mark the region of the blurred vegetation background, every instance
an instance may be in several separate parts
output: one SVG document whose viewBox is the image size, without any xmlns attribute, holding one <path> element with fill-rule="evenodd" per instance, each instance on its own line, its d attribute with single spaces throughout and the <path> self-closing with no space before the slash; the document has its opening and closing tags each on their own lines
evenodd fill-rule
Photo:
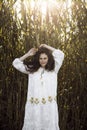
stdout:
<svg viewBox="0 0 87 130">
<path fill-rule="evenodd" d="M 24 116 L 24 112 L 27 92 L 27 76 L 19 72 L 13 68 L 12 63 L 15 57 L 19 57 L 29 50 L 32 47 L 38 47 L 39 45 L 44 43 L 60 49 L 65 53 L 65 57 L 62 68 L 60 69 L 58 79 L 59 80 L 58 87 L 58 94 L 59 116 L 59 120 L 60 130 L 87 130 L 87 71 L 86 67 L 87 63 L 87 0 L 53 0 L 55 1 L 49 0 L 20 0 L 18 4 L 16 0 L 0 0 L 0 130 L 21 130 L 22 128 Z"/>
</svg>

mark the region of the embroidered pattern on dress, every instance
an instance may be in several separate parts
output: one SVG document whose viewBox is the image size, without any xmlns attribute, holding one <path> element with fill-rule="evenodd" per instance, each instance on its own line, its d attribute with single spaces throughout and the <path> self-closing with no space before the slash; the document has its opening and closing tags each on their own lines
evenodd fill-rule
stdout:
<svg viewBox="0 0 87 130">
<path fill-rule="evenodd" d="M 42 98 L 42 103 L 45 104 L 46 103 L 46 99 L 44 98 Z"/>
<path fill-rule="evenodd" d="M 37 104 L 41 102 L 41 103 L 45 104 L 48 100 L 48 102 L 52 102 L 53 100 L 56 101 L 57 101 L 57 97 L 56 95 L 53 99 L 52 96 L 48 96 L 48 99 L 44 98 L 41 99 L 41 100 L 38 98 L 31 97 L 29 101 L 33 104 L 33 103 Z"/>
</svg>

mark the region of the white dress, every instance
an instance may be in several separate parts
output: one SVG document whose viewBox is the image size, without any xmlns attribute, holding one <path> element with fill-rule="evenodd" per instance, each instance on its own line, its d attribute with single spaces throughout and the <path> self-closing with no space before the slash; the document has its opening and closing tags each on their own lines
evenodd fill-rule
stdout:
<svg viewBox="0 0 87 130">
<path fill-rule="evenodd" d="M 40 67 L 37 72 L 35 72 L 32 74 L 26 71 L 25 67 L 22 61 L 21 62 L 19 58 L 16 58 L 13 62 L 13 66 L 18 70 L 24 73 L 28 74 L 28 90 L 27 99 L 26 103 L 25 110 L 24 124 L 22 130 L 59 130 L 58 119 L 58 108 L 56 99 L 57 93 L 57 74 L 62 64 L 64 57 L 64 53 L 58 49 L 59 50 L 55 49 L 52 54 L 54 58 L 55 62 L 55 67 L 54 71 L 50 71 L 50 72 Z"/>
</svg>

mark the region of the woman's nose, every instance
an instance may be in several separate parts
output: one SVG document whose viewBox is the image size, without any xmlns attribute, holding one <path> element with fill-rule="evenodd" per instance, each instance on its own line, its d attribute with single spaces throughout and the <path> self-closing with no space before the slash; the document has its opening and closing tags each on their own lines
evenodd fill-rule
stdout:
<svg viewBox="0 0 87 130">
<path fill-rule="evenodd" d="M 44 59 L 41 60 L 44 61 Z"/>
</svg>

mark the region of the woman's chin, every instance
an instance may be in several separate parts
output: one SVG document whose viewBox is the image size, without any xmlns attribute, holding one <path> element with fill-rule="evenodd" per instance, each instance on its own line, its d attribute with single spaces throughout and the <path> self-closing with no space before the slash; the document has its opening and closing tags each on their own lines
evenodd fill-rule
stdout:
<svg viewBox="0 0 87 130">
<path fill-rule="evenodd" d="M 45 68 L 46 65 L 41 65 L 42 68 Z"/>
</svg>

